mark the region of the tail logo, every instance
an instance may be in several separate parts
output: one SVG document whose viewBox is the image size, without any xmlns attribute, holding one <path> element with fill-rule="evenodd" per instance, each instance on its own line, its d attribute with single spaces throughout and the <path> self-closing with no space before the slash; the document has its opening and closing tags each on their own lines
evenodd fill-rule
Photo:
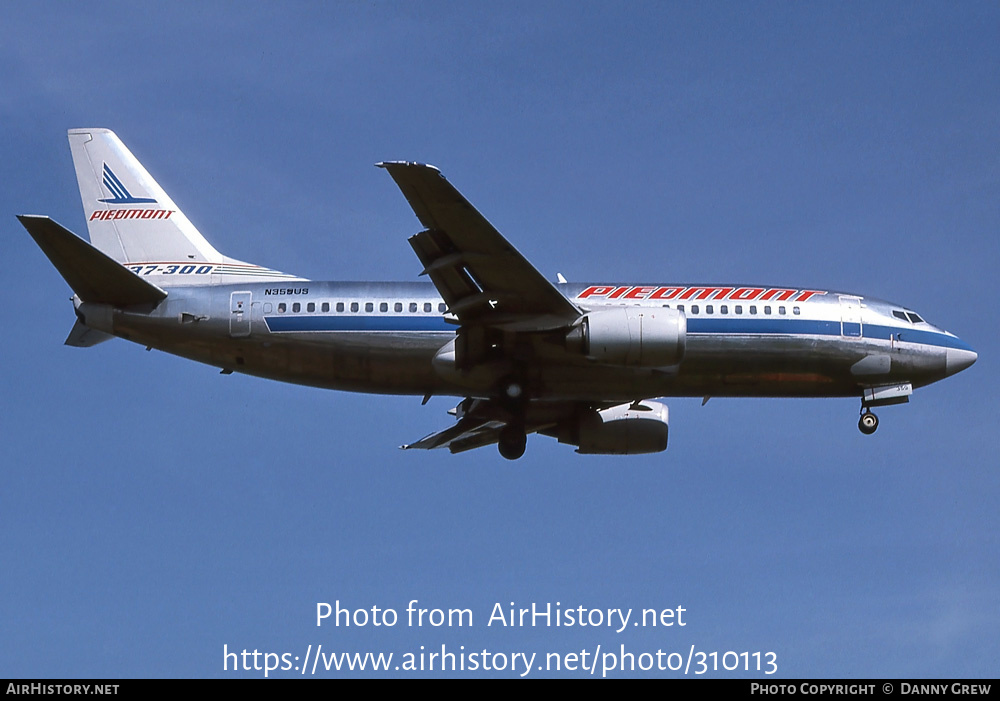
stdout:
<svg viewBox="0 0 1000 701">
<path fill-rule="evenodd" d="M 106 162 L 103 167 L 103 183 L 107 190 L 111 193 L 112 197 L 98 200 L 100 202 L 114 204 L 133 204 L 156 203 L 156 200 L 152 198 L 142 198 L 133 196 L 109 167 Z"/>
</svg>

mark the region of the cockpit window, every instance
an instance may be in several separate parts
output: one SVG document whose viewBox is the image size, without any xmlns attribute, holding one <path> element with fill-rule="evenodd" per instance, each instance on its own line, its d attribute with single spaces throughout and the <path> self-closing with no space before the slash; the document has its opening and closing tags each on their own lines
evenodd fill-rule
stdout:
<svg viewBox="0 0 1000 701">
<path fill-rule="evenodd" d="M 919 315 L 914 312 L 909 311 L 893 310 L 893 316 L 900 319 L 914 324 L 921 323 L 926 323 Z"/>
</svg>

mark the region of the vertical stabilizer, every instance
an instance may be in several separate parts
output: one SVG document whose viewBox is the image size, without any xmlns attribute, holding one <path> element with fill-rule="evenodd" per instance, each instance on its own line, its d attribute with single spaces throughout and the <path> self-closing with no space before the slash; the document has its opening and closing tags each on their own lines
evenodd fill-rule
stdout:
<svg viewBox="0 0 1000 701">
<path fill-rule="evenodd" d="M 121 263 L 161 261 L 223 262 L 223 256 L 211 246 L 114 133 L 108 129 L 70 129 L 68 136 L 91 241 L 95 247 Z"/>
<path fill-rule="evenodd" d="M 161 286 L 201 284 L 225 284 L 265 280 L 301 280 L 301 278 L 225 257 L 207 241 L 116 135 L 107 128 L 71 129 L 68 135 L 91 242 L 98 249 L 113 259 Z"/>
</svg>

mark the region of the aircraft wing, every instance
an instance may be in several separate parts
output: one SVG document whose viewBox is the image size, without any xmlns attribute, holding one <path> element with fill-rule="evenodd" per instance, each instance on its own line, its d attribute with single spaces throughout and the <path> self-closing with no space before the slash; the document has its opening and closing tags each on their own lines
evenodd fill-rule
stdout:
<svg viewBox="0 0 1000 701">
<path fill-rule="evenodd" d="M 571 302 L 509 243 L 433 166 L 407 162 L 385 162 L 377 165 L 386 169 L 397 184 L 426 230 L 411 237 L 409 241 L 424 267 L 423 273 L 428 275 L 462 326 L 489 326 L 518 331 L 541 331 L 571 325 L 581 316 L 581 310 Z"/>
<path fill-rule="evenodd" d="M 430 449 L 447 448 L 452 454 L 498 443 L 501 432 L 510 422 L 510 413 L 496 400 L 476 398 L 467 398 L 448 413 L 457 416 L 458 421 L 450 427 L 426 436 L 415 443 L 399 446 L 403 449 Z M 524 432 L 529 435 L 538 432 L 545 433 L 579 410 L 580 406 L 565 402 L 551 402 L 533 401 L 524 416 Z"/>
<path fill-rule="evenodd" d="M 481 418 L 465 417 L 449 428 L 429 435 L 414 443 L 399 446 L 403 449 L 425 449 L 448 448 L 452 453 L 456 453 L 497 443 L 499 439 L 499 434 L 506 424 L 499 421 L 492 421 Z"/>
</svg>

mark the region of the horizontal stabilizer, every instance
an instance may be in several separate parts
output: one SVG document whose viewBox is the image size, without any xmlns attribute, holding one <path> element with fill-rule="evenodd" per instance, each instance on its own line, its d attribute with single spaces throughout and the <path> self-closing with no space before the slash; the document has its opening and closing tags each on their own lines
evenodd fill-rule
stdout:
<svg viewBox="0 0 1000 701">
<path fill-rule="evenodd" d="M 154 305 L 166 298 L 167 293 L 158 287 L 146 281 L 47 216 L 19 215 L 19 220 L 80 299 L 85 302 L 108 304 L 117 307 L 126 307 L 136 305 Z"/>
<path fill-rule="evenodd" d="M 69 335 L 65 341 L 64 345 L 76 347 L 91 347 L 115 337 L 113 335 L 88 327 L 77 319 Z"/>
</svg>

